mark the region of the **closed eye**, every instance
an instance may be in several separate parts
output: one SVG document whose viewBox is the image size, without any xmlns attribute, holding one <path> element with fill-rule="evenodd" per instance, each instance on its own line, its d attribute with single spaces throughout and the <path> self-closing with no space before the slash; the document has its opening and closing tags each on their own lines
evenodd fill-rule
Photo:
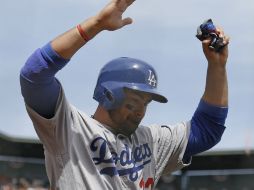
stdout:
<svg viewBox="0 0 254 190">
<path fill-rule="evenodd" d="M 126 104 L 126 106 L 125 104 L 126 108 L 132 111 L 135 109 L 135 106 L 131 104 Z"/>
</svg>

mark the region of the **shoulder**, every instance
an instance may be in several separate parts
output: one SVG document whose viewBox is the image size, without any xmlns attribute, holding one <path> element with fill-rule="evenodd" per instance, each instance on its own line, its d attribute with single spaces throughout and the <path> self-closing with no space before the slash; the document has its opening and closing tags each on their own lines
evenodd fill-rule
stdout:
<svg viewBox="0 0 254 190">
<path fill-rule="evenodd" d="M 186 121 L 188 122 L 181 122 L 171 125 L 165 124 L 161 125 L 157 124 L 147 125 L 149 126 L 142 126 L 144 125 L 139 126 L 135 133 L 135 135 L 142 139 L 153 139 L 153 141 L 155 141 L 159 138 L 165 137 L 168 139 L 172 136 L 187 136 L 189 135 L 190 127 L 191 126 L 190 121 Z"/>
</svg>

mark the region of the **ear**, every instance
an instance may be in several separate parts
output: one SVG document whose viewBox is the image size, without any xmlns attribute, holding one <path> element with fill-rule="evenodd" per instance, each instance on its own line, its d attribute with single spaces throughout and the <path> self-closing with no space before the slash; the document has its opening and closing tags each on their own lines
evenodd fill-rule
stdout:
<svg viewBox="0 0 254 190">
<path fill-rule="evenodd" d="M 108 89 L 105 87 L 103 94 L 103 98 L 104 98 L 102 102 L 102 107 L 103 105 L 106 109 L 110 110 L 108 109 L 114 109 L 120 106 L 122 103 L 125 97 L 125 92 L 124 94 L 123 88 L 118 88 Z"/>
<path fill-rule="evenodd" d="M 106 88 L 104 92 L 106 98 L 111 102 L 115 101 L 114 100 L 113 94 L 108 90 Z"/>
<path fill-rule="evenodd" d="M 114 104 L 115 106 L 115 102 L 116 100 L 114 96 L 114 92 L 110 90 L 105 87 L 104 87 L 102 99 L 101 104 L 106 110 L 109 110 L 115 107 Z"/>
</svg>

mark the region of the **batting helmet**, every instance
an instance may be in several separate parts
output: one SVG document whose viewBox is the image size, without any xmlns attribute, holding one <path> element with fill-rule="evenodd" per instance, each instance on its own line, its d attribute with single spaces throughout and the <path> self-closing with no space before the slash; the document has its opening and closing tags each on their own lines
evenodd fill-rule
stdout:
<svg viewBox="0 0 254 190">
<path fill-rule="evenodd" d="M 97 101 L 98 101 L 101 106 L 108 110 L 116 108 L 120 105 L 124 99 L 124 93 L 123 89 L 126 88 L 148 93 L 152 95 L 152 99 L 159 102 L 163 103 L 167 103 L 167 98 L 161 95 L 157 91 L 157 76 L 155 71 L 153 67 L 147 63 L 143 61 L 137 59 L 125 57 L 121 57 L 113 60 L 107 63 L 100 71 L 93 97 Z"/>
</svg>

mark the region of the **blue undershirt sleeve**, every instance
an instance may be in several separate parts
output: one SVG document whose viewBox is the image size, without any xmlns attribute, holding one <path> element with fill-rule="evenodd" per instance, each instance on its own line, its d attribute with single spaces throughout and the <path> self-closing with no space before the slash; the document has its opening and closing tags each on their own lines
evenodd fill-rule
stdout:
<svg viewBox="0 0 254 190">
<path fill-rule="evenodd" d="M 224 126 L 228 111 L 228 107 L 218 107 L 207 103 L 203 100 L 201 100 L 196 111 L 195 112 L 191 120 L 191 125 L 190 134 L 186 150 L 183 159 L 185 161 L 189 160 L 191 156 L 207 150 L 211 148 L 219 142 L 225 129 L 225 126 Z"/>
<path fill-rule="evenodd" d="M 38 49 L 30 56 L 21 70 L 20 75 L 21 92 L 27 105 L 28 105 L 32 108 L 38 113 L 42 116 L 46 118 L 50 118 L 54 116 L 55 110 L 56 105 L 60 90 L 60 85 L 56 78 L 55 79 L 55 74 L 67 64 L 69 60 L 64 59 L 57 54 L 52 48 L 50 42 L 40 49 Z"/>
</svg>

